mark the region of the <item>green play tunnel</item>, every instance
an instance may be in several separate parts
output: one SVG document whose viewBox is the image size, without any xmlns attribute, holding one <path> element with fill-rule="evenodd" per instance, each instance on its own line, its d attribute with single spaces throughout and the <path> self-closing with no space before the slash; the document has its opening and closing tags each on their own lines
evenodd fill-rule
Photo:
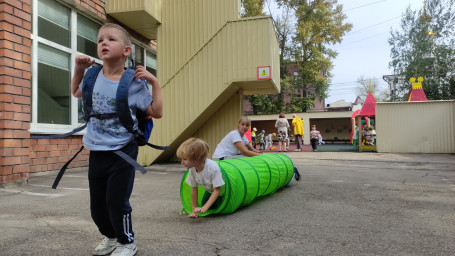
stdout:
<svg viewBox="0 0 455 256">
<path fill-rule="evenodd" d="M 290 158 L 283 154 L 264 154 L 259 156 L 230 159 L 218 161 L 223 177 L 225 184 L 223 200 L 216 209 L 209 209 L 206 213 L 198 215 L 203 216 L 216 213 L 225 214 L 232 213 L 240 207 L 248 205 L 257 197 L 273 193 L 280 188 L 286 185 L 292 180 L 294 172 L 294 166 Z M 185 182 L 188 174 L 188 169 L 182 178 L 181 185 L 180 194 L 183 207 L 186 212 L 192 213 L 191 191 L 191 187 Z M 202 207 L 202 198 L 206 192 L 202 187 L 198 186 L 198 206 Z"/>
</svg>

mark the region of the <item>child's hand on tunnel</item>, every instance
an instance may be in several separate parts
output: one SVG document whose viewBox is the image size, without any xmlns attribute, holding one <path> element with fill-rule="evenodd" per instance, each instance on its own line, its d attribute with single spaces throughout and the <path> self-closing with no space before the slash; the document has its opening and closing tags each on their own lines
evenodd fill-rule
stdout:
<svg viewBox="0 0 455 256">
<path fill-rule="evenodd" d="M 194 209 L 193 212 L 194 213 L 204 213 L 207 211 L 203 208 L 198 207 Z"/>
<path fill-rule="evenodd" d="M 193 213 L 189 215 L 189 218 L 198 218 L 198 213 Z"/>
</svg>

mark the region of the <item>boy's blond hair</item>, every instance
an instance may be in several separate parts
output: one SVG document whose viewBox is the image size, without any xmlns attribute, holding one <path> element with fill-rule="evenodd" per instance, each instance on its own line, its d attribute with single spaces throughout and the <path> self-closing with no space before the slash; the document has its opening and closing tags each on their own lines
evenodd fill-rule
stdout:
<svg viewBox="0 0 455 256">
<path fill-rule="evenodd" d="M 247 116 L 243 116 L 239 119 L 239 123 L 238 121 L 239 125 L 241 123 L 248 124 L 246 125 L 251 126 L 251 122 L 249 118 Z"/>
<path fill-rule="evenodd" d="M 192 138 L 188 139 L 179 146 L 176 153 L 178 158 L 187 158 L 194 161 L 205 161 L 205 158 L 206 160 L 208 154 L 209 148 L 208 144 L 204 141 L 200 139 L 196 138 Z"/>
<path fill-rule="evenodd" d="M 131 38 L 127 30 L 121 26 L 117 24 L 113 23 L 107 23 L 102 26 L 101 26 L 99 30 L 111 28 L 116 29 L 120 32 L 121 32 L 121 36 L 123 39 L 124 43 L 126 46 L 130 46 L 132 45 Z"/>
</svg>

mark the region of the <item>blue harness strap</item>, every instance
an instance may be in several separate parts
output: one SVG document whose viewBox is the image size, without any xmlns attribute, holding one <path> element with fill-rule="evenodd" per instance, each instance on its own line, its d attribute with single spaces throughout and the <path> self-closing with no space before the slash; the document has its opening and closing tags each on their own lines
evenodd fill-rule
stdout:
<svg viewBox="0 0 455 256">
<path fill-rule="evenodd" d="M 53 189 L 56 189 L 62 177 L 66 170 L 69 165 L 76 157 L 84 148 L 82 145 L 81 147 L 75 155 L 63 166 L 62 167 L 59 172 L 57 176 L 54 181 L 53 185 L 52 186 Z"/>
<path fill-rule="evenodd" d="M 64 134 L 45 135 L 32 135 L 31 138 L 34 139 L 50 139 L 63 138 L 72 135 L 85 129 L 87 125 L 87 123 L 86 123 L 81 126 L 71 131 Z"/>
<path fill-rule="evenodd" d="M 144 174 L 147 172 L 145 168 L 138 163 L 137 162 L 137 161 L 132 158 L 127 154 L 120 150 L 116 150 L 112 152 L 116 154 L 119 156 L 124 160 L 133 166 L 137 170 L 141 171 L 142 174 Z"/>
</svg>

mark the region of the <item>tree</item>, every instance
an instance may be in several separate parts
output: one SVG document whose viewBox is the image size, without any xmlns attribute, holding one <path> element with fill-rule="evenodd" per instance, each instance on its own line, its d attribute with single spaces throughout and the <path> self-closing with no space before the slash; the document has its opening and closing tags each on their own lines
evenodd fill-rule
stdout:
<svg viewBox="0 0 455 256">
<path fill-rule="evenodd" d="M 294 86 L 303 92 L 303 96 L 299 101 L 312 101 L 316 96 L 321 100 L 326 99 L 331 76 L 332 60 L 337 56 L 337 52 L 331 49 L 330 46 L 341 42 L 343 35 L 352 29 L 352 24 L 345 22 L 346 17 L 342 10 L 342 6 L 338 4 L 337 0 L 315 0 L 311 1 L 303 0 L 281 0 L 277 3 L 289 6 L 295 10 L 295 16 L 297 20 L 296 26 L 296 32 L 293 38 L 293 46 L 292 59 L 297 65 L 299 69 L 299 76 L 298 83 Z M 313 92 L 308 95 L 307 92 Z M 306 111 L 305 107 L 302 111 Z"/>
<path fill-rule="evenodd" d="M 388 96 L 386 91 L 380 90 L 378 85 L 379 83 L 377 79 L 378 78 L 365 78 L 364 76 L 360 76 L 356 81 L 357 85 L 355 88 L 355 92 L 363 101 L 365 100 L 367 96 L 369 91 L 371 91 L 371 92 L 377 101 L 384 101 L 386 100 Z"/>
<path fill-rule="evenodd" d="M 397 100 L 406 100 L 411 88 L 409 80 L 412 77 L 424 76 L 423 88 L 428 99 L 435 100 L 455 99 L 455 49 L 453 46 L 455 43 L 455 11 L 454 6 L 455 0 L 427 0 L 422 10 L 414 11 L 408 7 L 401 19 L 401 30 L 391 30 L 391 36 L 388 41 L 391 46 L 391 61 L 389 65 L 400 78 L 405 82 L 398 85 L 398 95 Z"/>
<path fill-rule="evenodd" d="M 241 16 L 244 17 L 249 17 L 265 15 L 263 12 L 264 2 L 264 0 L 241 0 L 242 7 L 242 12 Z"/>
<path fill-rule="evenodd" d="M 345 22 L 346 17 L 342 11 L 342 6 L 338 4 L 336 0 L 275 0 L 282 12 L 273 14 L 270 9 L 270 1 L 250 0 L 242 0 L 243 7 L 245 16 L 252 14 L 262 13 L 264 4 L 268 2 L 280 50 L 280 70 L 282 90 L 288 94 L 290 99 L 285 108 L 287 112 L 305 111 L 313 107 L 315 96 L 321 100 L 326 99 L 331 75 L 332 60 L 338 54 L 329 47 L 340 42 L 344 34 L 352 29 L 352 25 Z M 247 97 L 259 113 L 277 113 L 283 111 L 283 96 L 281 92 L 277 96 L 269 95 L 263 96 L 257 95 Z M 289 74 L 289 69 L 298 66 L 298 75 Z M 268 102 L 259 102 L 263 100 Z"/>
</svg>

